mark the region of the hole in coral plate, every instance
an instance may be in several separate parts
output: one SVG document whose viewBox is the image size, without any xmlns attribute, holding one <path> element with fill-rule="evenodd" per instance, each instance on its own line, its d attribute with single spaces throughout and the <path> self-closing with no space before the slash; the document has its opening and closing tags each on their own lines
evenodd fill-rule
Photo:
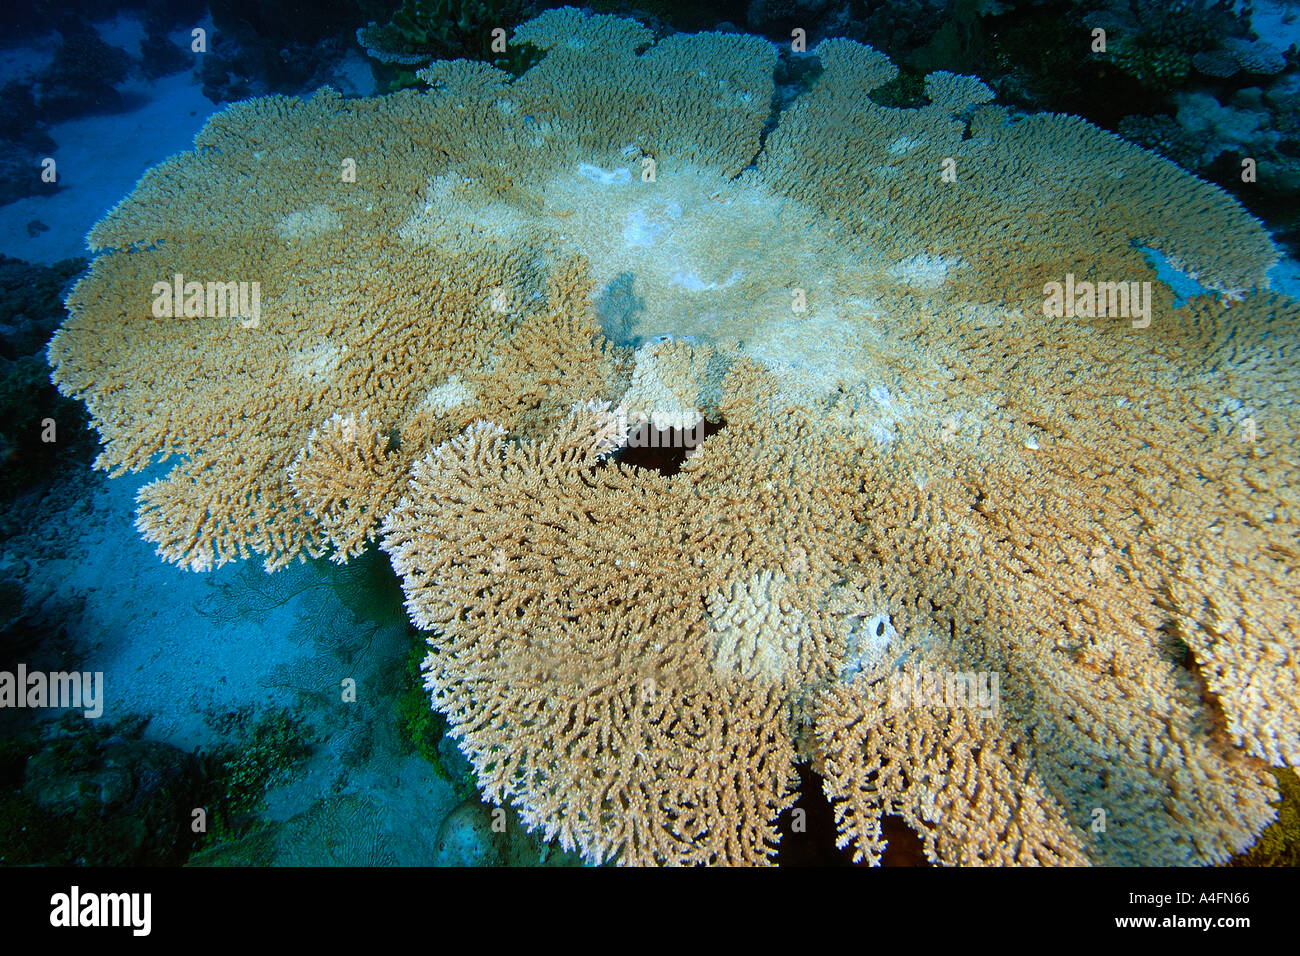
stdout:
<svg viewBox="0 0 1300 956">
<path fill-rule="evenodd" d="M 777 823 L 781 839 L 775 861 L 781 867 L 854 866 L 852 847 L 841 849 L 836 846 L 837 829 L 832 808 L 824 793 L 821 779 L 806 762 L 798 765 L 799 779 L 799 796 L 792 808 L 781 815 Z M 886 815 L 882 821 L 882 835 L 888 844 L 881 858 L 881 866 L 930 866 L 924 855 L 922 840 L 900 816 Z M 805 826 L 802 832 L 793 832 L 792 824 L 797 810 L 802 810 Z"/>
<path fill-rule="evenodd" d="M 632 432 L 626 446 L 615 455 L 615 459 L 621 464 L 657 471 L 666 477 L 677 474 L 689 455 L 702 446 L 703 442 L 724 428 L 725 422 L 710 422 L 706 420 L 693 429 L 657 429 L 648 421 Z"/>
</svg>

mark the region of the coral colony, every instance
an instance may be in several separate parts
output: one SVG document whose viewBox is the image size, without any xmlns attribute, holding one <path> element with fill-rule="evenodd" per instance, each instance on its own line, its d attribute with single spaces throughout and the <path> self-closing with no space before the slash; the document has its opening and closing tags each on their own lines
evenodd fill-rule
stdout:
<svg viewBox="0 0 1300 956">
<path fill-rule="evenodd" d="M 656 34 L 633 20 L 563 8 L 546 11 L 510 35 L 538 52 L 529 70 L 437 59 L 417 72 L 429 90 L 347 100 L 334 92 L 245 99 L 212 116 L 189 150 L 158 165 L 88 236 L 96 257 L 47 352 L 61 393 L 83 400 L 102 439 L 96 467 L 121 475 L 175 454 L 180 462 L 139 491 L 137 529 L 164 560 L 198 571 L 257 558 L 270 573 L 311 556 L 347 563 L 377 542 L 400 577 L 411 621 L 427 633 L 426 690 L 473 768 L 483 797 L 591 862 L 769 863 L 806 763 L 832 803 L 841 846 L 874 864 L 885 849 L 884 815 L 901 815 L 937 863 L 1218 864 L 1250 845 L 1275 816 L 1273 768 L 1300 764 L 1300 603 L 1295 332 L 1300 306 L 1264 281 L 1279 252 L 1261 225 L 1224 191 L 1073 115 L 1011 115 L 977 77 L 930 71 L 915 109 L 880 105 L 871 96 L 899 77 L 889 57 L 857 41 L 828 38 L 807 51 L 821 71 L 798 96 L 774 108 L 775 47 L 745 33 Z M 688 433 L 691 453 L 675 472 L 632 463 L 645 429 Z M 1146 248 L 1217 293 L 1179 301 L 1146 262 Z"/>
</svg>

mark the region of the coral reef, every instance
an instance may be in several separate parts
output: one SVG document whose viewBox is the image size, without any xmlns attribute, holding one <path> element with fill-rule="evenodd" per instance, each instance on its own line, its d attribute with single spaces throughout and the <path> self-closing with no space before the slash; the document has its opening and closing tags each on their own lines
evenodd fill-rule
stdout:
<svg viewBox="0 0 1300 956">
<path fill-rule="evenodd" d="M 1286 239 L 1300 229 L 1293 197 L 1300 185 L 1300 146 L 1288 130 L 1299 111 L 1287 98 L 1300 74 L 1300 55 L 1284 36 L 1296 13 L 1270 3 L 1243 4 L 1220 0 L 1037 0 L 1008 4 L 987 0 L 919 0 L 885 4 L 762 2 L 751 5 L 749 25 L 784 44 L 794 24 L 809 29 L 811 39 L 838 34 L 868 43 L 888 54 L 903 70 L 896 87 L 879 89 L 884 105 L 917 105 L 908 94 L 929 70 L 944 69 L 977 74 L 996 92 L 1000 102 L 1025 110 L 1075 113 L 1159 152 L 1230 191 Z M 1212 160 L 1241 141 L 1230 136 L 1220 141 L 1208 113 L 1230 114 L 1242 108 L 1265 114 L 1258 123 L 1261 133 L 1232 162 Z M 1258 177 L 1244 183 L 1239 162 L 1246 155 L 1258 161 Z M 1093 50 L 1093 30 L 1105 30 L 1106 48 Z M 1235 101 L 1251 89 L 1262 102 L 1246 105 Z M 1202 99 L 1193 110 L 1183 110 L 1178 101 L 1190 96 Z M 1229 115 L 1220 115 L 1229 129 L 1237 125 Z M 1184 111 L 1195 120 L 1182 129 Z"/>
<path fill-rule="evenodd" d="M 264 712 L 254 716 L 251 706 L 239 710 L 214 716 L 212 724 L 226 742 L 219 751 L 206 756 L 218 801 L 210 810 L 214 826 L 221 832 L 228 832 L 238 821 L 260 806 L 267 790 L 289 769 L 310 753 L 307 730 L 302 721 L 286 710 Z"/>
<path fill-rule="evenodd" d="M 1275 815 L 1273 766 L 1299 763 L 1295 368 L 1289 357 L 1300 305 L 1262 289 L 1277 252 L 1262 226 L 1221 190 L 1074 116 L 1010 117 L 978 78 L 931 71 L 919 109 L 885 107 L 872 98 L 899 73 L 884 54 L 848 39 L 824 40 L 813 52 L 822 69 L 772 117 L 778 54 L 760 38 L 726 32 L 656 38 L 638 22 L 566 9 L 548 11 L 514 32 L 545 55 L 519 78 L 479 61 L 436 62 L 419 72 L 431 89 L 370 100 L 261 98 L 214 115 L 190 152 L 165 161 L 90 233 L 98 258 L 67 300 L 71 315 L 48 348 L 59 390 L 84 400 L 104 443 L 95 465 L 118 475 L 179 454 L 168 476 L 141 489 L 138 528 L 166 560 L 197 570 L 258 554 L 268 570 L 327 551 L 342 563 L 377 539 L 401 577 L 411 621 L 430 632 L 425 684 L 491 802 L 514 804 L 525 824 L 592 861 L 754 863 L 771 858 L 804 761 L 822 777 L 846 847 L 878 863 L 888 817 L 911 825 L 931 862 L 1219 863 L 1250 845 Z M 1045 310 L 1046 282 L 1150 282 L 1145 315 Z M 634 422 L 676 430 L 707 420 L 714 428 L 671 475 L 622 461 Z M 1001 698 L 977 709 L 896 692 L 933 674 L 998 677 Z M 260 282 L 259 317 L 212 311 L 201 283 Z M 1147 262 L 1149 248 L 1217 294 L 1178 303 Z M 198 281 L 186 318 L 154 318 L 153 286 Z"/>
<path fill-rule="evenodd" d="M 130 55 L 122 49 L 108 45 L 89 26 L 78 29 L 67 29 L 50 65 L 38 78 L 38 104 L 44 116 L 68 116 L 94 109 L 110 110 L 119 106 L 122 98 L 114 86 L 126 78 L 133 65 Z"/>
<path fill-rule="evenodd" d="M 59 188 L 58 183 L 43 181 L 41 161 L 54 151 L 54 143 L 39 125 L 41 114 L 36 101 L 36 83 L 31 80 L 11 80 L 0 87 L 0 205 L 31 195 L 49 195 Z"/>
<path fill-rule="evenodd" d="M 213 0 L 209 6 L 215 28 L 207 51 L 198 62 L 204 95 L 216 103 L 269 93 L 297 93 L 313 90 L 328 82 L 336 82 L 335 71 L 349 45 L 342 39 L 362 16 L 357 0 L 320 0 L 312 5 L 310 16 L 304 16 L 299 4 L 285 0 Z"/>
<path fill-rule="evenodd" d="M 1255 86 L 1235 93 L 1226 104 L 1207 92 L 1176 94 L 1172 99 L 1175 115 L 1130 116 L 1120 123 L 1119 132 L 1194 171 L 1219 171 L 1226 178 L 1240 179 L 1242 158 L 1254 160 L 1258 184 L 1276 196 L 1293 196 L 1300 191 L 1300 151 L 1293 124 L 1285 120 L 1300 103 L 1295 91 L 1272 90 L 1267 96 Z"/>
<path fill-rule="evenodd" d="M 59 395 L 49 382 L 50 370 L 43 353 L 51 333 L 66 316 L 60 298 L 73 278 L 85 268 L 84 260 L 66 260 L 47 267 L 0 256 L 0 496 L 8 505 L 14 495 L 38 483 L 61 463 L 74 462 L 79 464 L 93 457 L 93 436 L 86 430 L 87 418 L 83 408 Z"/>
<path fill-rule="evenodd" d="M 391 835 L 378 830 L 373 824 L 377 809 L 371 802 L 360 796 L 348 794 L 323 799 L 286 821 L 261 824 L 233 838 L 225 838 L 195 853 L 188 861 L 188 865 L 209 867 L 232 866 L 283 866 L 306 867 L 344 866 L 393 866 L 397 859 Z"/>
<path fill-rule="evenodd" d="M 372 22 L 356 31 L 357 42 L 376 65 L 376 75 L 390 91 L 417 84 L 414 67 L 426 65 L 434 59 L 468 58 L 482 60 L 515 74 L 521 73 L 536 61 L 536 51 L 518 43 L 509 43 L 503 53 L 492 50 L 492 30 L 499 29 L 509 32 L 520 18 L 524 4 L 519 0 L 404 0 L 387 24 Z"/>
<path fill-rule="evenodd" d="M 141 66 L 145 78 L 151 80 L 187 69 L 191 66 L 192 58 L 188 51 L 181 48 L 169 38 L 160 21 L 151 19 L 146 25 L 147 30 L 146 37 L 140 42 Z"/>
<path fill-rule="evenodd" d="M 130 865 L 174 865 L 184 860 L 194 839 L 187 825 L 190 809 L 198 804 L 204 783 L 197 758 L 167 744 L 139 739 L 145 722 L 138 719 L 92 724 L 74 714 L 37 731 L 6 738 L 0 749 L 0 861 L 7 865 L 119 866 Z"/>
</svg>

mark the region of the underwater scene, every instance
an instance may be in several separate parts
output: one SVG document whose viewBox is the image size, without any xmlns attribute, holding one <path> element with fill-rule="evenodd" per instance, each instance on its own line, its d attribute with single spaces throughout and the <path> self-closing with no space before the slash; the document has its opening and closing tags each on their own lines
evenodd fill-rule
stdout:
<svg viewBox="0 0 1300 956">
<path fill-rule="evenodd" d="M 17 0 L 0 21 L 0 868 L 795 866 L 1295 867 L 1300 861 L 1300 6 L 1295 0 L 718 0 L 604 0 L 585 6 L 507 0 Z M 94 925 L 75 888 L 41 918 Z"/>
</svg>

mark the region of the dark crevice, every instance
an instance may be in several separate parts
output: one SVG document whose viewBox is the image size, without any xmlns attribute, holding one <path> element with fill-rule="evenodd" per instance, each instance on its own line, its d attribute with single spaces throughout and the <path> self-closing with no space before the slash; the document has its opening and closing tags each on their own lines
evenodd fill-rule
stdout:
<svg viewBox="0 0 1300 956">
<path fill-rule="evenodd" d="M 711 422 L 705 420 L 696 428 L 684 430 L 675 428 L 657 429 L 648 422 L 633 430 L 626 445 L 612 457 L 618 463 L 656 471 L 665 476 L 671 476 L 677 474 L 685 461 L 708 438 L 725 428 L 725 421 Z"/>
<path fill-rule="evenodd" d="M 779 51 L 778 59 L 774 72 L 774 86 L 767 119 L 760 134 L 758 147 L 749 161 L 732 179 L 738 179 L 745 171 L 757 168 L 757 161 L 765 148 L 768 136 L 776 129 L 784 112 L 792 106 L 802 95 L 810 90 L 823 71 L 820 61 L 813 54 L 796 54 L 783 47 Z"/>
<path fill-rule="evenodd" d="M 867 95 L 876 104 L 883 107 L 895 109 L 918 109 L 929 104 L 930 100 L 925 92 L 924 74 L 902 69 L 893 79 L 871 90 Z"/>
<path fill-rule="evenodd" d="M 1171 622 L 1165 622 L 1158 627 L 1165 656 L 1183 672 L 1186 680 L 1199 699 L 1216 730 L 1227 731 L 1228 721 L 1220 700 L 1211 688 L 1200 663 L 1193 649 L 1177 632 L 1176 626 Z"/>
<path fill-rule="evenodd" d="M 824 793 L 821 779 L 807 763 L 800 763 L 797 768 L 799 773 L 799 795 L 793 807 L 781 814 L 777 824 L 781 842 L 774 862 L 781 866 L 854 866 L 852 847 L 841 849 L 836 846 L 837 829 L 832 808 Z M 924 855 L 922 840 L 900 816 L 887 815 L 882 818 L 882 834 L 887 844 L 880 861 L 882 866 L 930 866 Z M 797 833 L 794 826 L 796 818 L 802 821 Z"/>
</svg>

